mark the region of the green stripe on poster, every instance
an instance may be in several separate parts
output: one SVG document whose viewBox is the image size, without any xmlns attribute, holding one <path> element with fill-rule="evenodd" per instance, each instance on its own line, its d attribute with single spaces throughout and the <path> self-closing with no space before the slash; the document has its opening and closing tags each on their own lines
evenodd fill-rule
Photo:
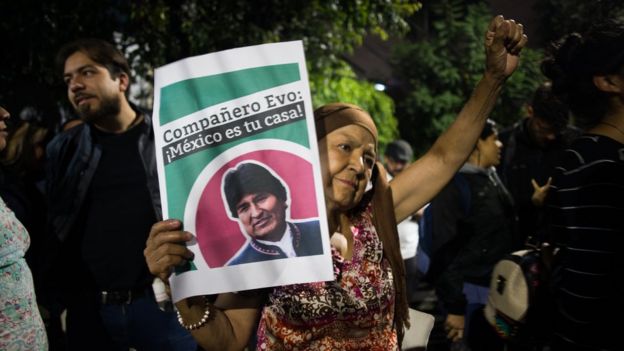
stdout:
<svg viewBox="0 0 624 351">
<path fill-rule="evenodd" d="M 183 219 L 185 207 L 192 187 L 197 178 L 207 164 L 211 162 L 214 158 L 223 152 L 223 149 L 216 149 L 196 153 L 165 166 L 165 175 L 168 200 L 169 218 Z M 280 139 L 293 142 L 301 145 L 309 149 L 308 136 L 308 131 L 305 120 L 301 120 L 286 126 L 269 130 L 256 135 L 237 140 L 231 144 L 227 144 L 227 148 L 231 148 L 242 143 L 252 140 L 269 139 Z"/>
<path fill-rule="evenodd" d="M 208 107 L 267 89 L 300 80 L 298 63 L 283 64 L 258 67 L 209 76 L 189 79 L 166 86 L 161 89 L 159 117 L 161 126 L 179 118 Z"/>
</svg>

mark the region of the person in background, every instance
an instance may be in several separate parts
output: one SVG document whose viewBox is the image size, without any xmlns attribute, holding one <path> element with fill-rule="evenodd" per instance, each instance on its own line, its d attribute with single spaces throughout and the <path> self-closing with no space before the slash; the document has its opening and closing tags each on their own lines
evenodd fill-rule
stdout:
<svg viewBox="0 0 624 351">
<path fill-rule="evenodd" d="M 495 122 L 488 120 L 473 151 L 454 179 L 432 200 L 427 210 L 431 212 L 432 247 L 431 264 L 426 277 L 434 286 L 442 308 L 446 313 L 445 327 L 449 339 L 454 342 L 464 339 L 471 350 L 502 350 L 504 345 L 483 317 L 483 310 L 488 295 L 491 273 L 495 264 L 511 251 L 513 229 L 516 224 L 512 198 L 498 177 L 495 168 L 500 162 L 500 150 L 503 144 L 499 141 Z"/>
<path fill-rule="evenodd" d="M 387 145 L 384 154 L 384 164 L 390 176 L 394 177 L 404 169 L 412 160 L 413 156 L 413 152 L 412 148 L 408 142 L 402 139 L 398 139 L 393 141 Z"/>
<path fill-rule="evenodd" d="M 96 39 L 80 39 L 61 47 L 57 58 L 67 90 L 69 102 L 84 122 L 56 136 L 47 147 L 47 191 L 49 214 L 50 248 L 56 259 L 50 265 L 53 270 L 49 275 L 67 309 L 66 337 L 69 350 L 196 350 L 196 344 L 189 333 L 177 324 L 174 312 L 161 310 L 156 302 L 152 286 L 154 278 L 149 272 L 143 256 L 144 243 L 151 225 L 162 216 L 156 167 L 152 121 L 148 115 L 129 102 L 130 69 L 124 56 L 110 43 Z"/>
<path fill-rule="evenodd" d="M 44 351 L 48 349 L 46 332 L 37 304 L 32 275 L 24 257 L 30 245 L 30 239 L 27 231 L 1 198 L 0 199 L 0 350 L 23 351 Z M 7 146 L 7 128 L 6 121 L 11 117 L 7 110 L 0 106 L 0 151 Z"/>
<path fill-rule="evenodd" d="M 416 254 L 419 238 L 418 221 L 422 215 L 422 210 L 419 210 L 413 215 L 398 224 L 397 228 L 399 237 L 401 252 L 404 262 L 406 273 L 406 285 L 409 303 L 415 302 L 417 298 L 415 295 L 417 288 L 419 277 L 416 259 Z M 389 181 L 395 176 L 399 174 L 412 161 L 413 155 L 413 150 L 409 143 L 404 140 L 399 139 L 393 141 L 386 146 L 383 159 L 385 168 L 388 170 L 389 177 Z"/>
<path fill-rule="evenodd" d="M 41 313 L 46 329 L 50 350 L 59 350 L 64 349 L 64 334 L 61 327 L 60 310 L 48 298 L 47 289 L 45 285 L 46 245 L 45 227 L 47 211 L 44 192 L 45 192 L 44 170 L 45 148 L 50 138 L 49 130 L 43 122 L 41 113 L 31 107 L 23 108 L 16 122 L 12 123 L 6 147 L 0 155 L 0 195 L 8 207 L 12 210 L 19 221 L 24 225 L 30 236 L 30 246 L 25 256 L 32 273 L 37 297 Z"/>
<path fill-rule="evenodd" d="M 257 331 L 257 350 L 305 349 L 312 350 L 399 350 L 405 327 L 409 327 L 404 271 L 396 230 L 397 223 L 410 216 L 431 199 L 452 177 L 468 156 L 507 78 L 517 67 L 519 54 L 527 39 L 520 24 L 497 15 L 489 24 L 486 34 L 486 67 L 484 76 L 452 125 L 438 139 L 429 151 L 388 182 L 383 166 L 377 162 L 377 129 L 370 115 L 359 107 L 344 103 L 333 103 L 317 108 L 314 114 L 327 216 L 326 220 L 332 237 L 332 251 L 335 279 L 331 281 L 279 286 L 252 293 L 227 293 L 219 295 L 213 304 L 207 296 L 193 296 L 176 302 L 180 323 L 189 330 L 204 350 L 240 350 L 246 345 L 255 328 L 255 322 L 260 315 L 260 322 Z M 193 239 L 193 234 L 181 230 L 181 221 L 172 219 L 154 224 L 146 243 L 145 256 L 151 272 L 166 282 L 174 267 L 192 258 L 192 252 L 182 244 Z M 369 184 L 374 185 L 370 191 L 366 191 Z"/>
<path fill-rule="evenodd" d="M 35 118 L 28 117 L 18 119 L 11 131 L 6 143 L 6 147 L 0 155 L 0 194 L 9 208 L 14 212 L 22 224 L 26 227 L 32 240 L 32 244 L 27 256 L 28 263 L 33 269 L 41 267 L 41 251 L 45 237 L 45 229 L 46 213 L 44 193 L 44 170 L 45 148 L 49 138 L 48 128 Z M 31 111 L 26 113 L 26 117 L 36 112 Z M 34 282 L 38 282 L 37 276 Z"/>
<path fill-rule="evenodd" d="M 552 281 L 555 304 L 555 314 L 552 350 L 622 350 L 621 326 L 610 317 L 624 315 L 624 170 L 624 21 L 620 19 L 603 19 L 582 35 L 575 33 L 569 34 L 553 45 L 542 65 L 544 73 L 552 80 L 553 92 L 567 104 L 579 124 L 587 130 L 562 155 L 556 166 L 551 189 L 546 199 L 551 242 L 558 251 L 553 262 Z"/>
<path fill-rule="evenodd" d="M 538 235 L 542 214 L 540 205 L 547 193 L 554 170 L 554 166 L 562 152 L 579 133 L 578 129 L 569 125 L 569 110 L 566 104 L 553 94 L 551 82 L 545 81 L 535 91 L 530 105 L 527 106 L 527 116 L 510 127 L 501 132 L 499 138 L 503 144 L 501 164 L 497 168 L 498 174 L 513 197 L 516 207 L 519 221 L 518 230 L 514 236 L 514 249 L 521 249 L 529 237 L 534 238 Z"/>
</svg>

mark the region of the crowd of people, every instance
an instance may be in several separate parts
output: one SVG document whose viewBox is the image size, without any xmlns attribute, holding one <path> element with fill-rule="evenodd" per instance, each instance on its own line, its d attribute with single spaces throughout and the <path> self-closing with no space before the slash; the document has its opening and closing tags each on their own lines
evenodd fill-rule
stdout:
<svg viewBox="0 0 624 351">
<path fill-rule="evenodd" d="M 621 282 L 623 226 L 618 220 L 624 213 L 621 194 L 624 184 L 622 176 L 624 163 L 622 95 L 624 52 L 618 44 L 624 40 L 624 21 L 608 20 L 594 26 L 584 35 L 573 33 L 554 43 L 543 60 L 542 69 L 549 80 L 537 87 L 524 118 L 497 135 L 494 124 L 488 122 L 470 157 L 448 185 L 434 197 L 425 211 L 421 228 L 425 228 L 429 239 L 428 264 L 421 280 L 434 288 L 437 305 L 428 310 L 442 317 L 443 322 L 436 325 L 448 339 L 431 346 L 434 350 L 612 350 L 618 349 L 615 327 L 605 319 L 605 311 L 622 312 L 623 304 L 619 297 L 624 290 Z M 554 253 L 553 261 L 546 261 L 546 299 L 540 302 L 542 320 L 532 320 L 523 339 L 501 338 L 483 318 L 482 310 L 488 299 L 494 265 L 512 251 L 541 246 Z M 580 128 L 570 125 L 571 116 Z"/>
<path fill-rule="evenodd" d="M 417 161 L 408 142 L 400 139 L 384 147 L 379 144 L 377 127 L 366 110 L 346 102 L 329 103 L 313 110 L 326 210 L 330 238 L 334 280 L 186 298 L 175 303 L 175 308 L 162 308 L 154 297 L 154 281 L 167 285 L 172 271 L 193 259 L 193 253 L 184 244 L 194 239 L 179 219 L 162 219 L 152 122 L 149 113 L 129 102 L 131 71 L 126 59 L 113 44 L 97 39 L 78 39 L 60 48 L 57 62 L 71 106 L 79 117 L 52 138 L 50 131 L 25 117 L 9 129 L 10 112 L 0 108 L 0 350 L 290 350 L 399 350 L 410 323 L 408 308 L 414 305 L 413 293 L 421 279 L 435 287 L 449 349 L 486 350 L 616 350 L 617 324 L 607 322 L 606 314 L 623 312 L 622 258 L 624 178 L 624 21 L 606 20 L 582 35 L 573 33 L 553 45 L 542 66 L 549 81 L 538 87 L 522 120 L 499 133 L 497 124 L 488 118 L 505 83 L 518 66 L 520 53 L 528 40 L 520 23 L 498 16 L 489 23 L 484 40 L 486 56 L 483 76 L 452 124 Z M 227 172 L 222 185 L 231 217 L 252 240 L 227 265 L 317 254 L 322 251 L 318 222 L 287 222 L 288 187 L 266 167 L 253 163 L 242 163 Z M 506 344 L 483 317 L 493 267 L 498 260 L 532 240 L 549 243 L 557 249 L 552 271 L 553 327 L 544 343 Z M 417 251 L 426 218 L 430 261 L 426 272 L 418 272 Z M 263 217 L 261 229 L 250 224 L 257 216 Z M 571 115 L 582 130 L 570 125 Z"/>
</svg>

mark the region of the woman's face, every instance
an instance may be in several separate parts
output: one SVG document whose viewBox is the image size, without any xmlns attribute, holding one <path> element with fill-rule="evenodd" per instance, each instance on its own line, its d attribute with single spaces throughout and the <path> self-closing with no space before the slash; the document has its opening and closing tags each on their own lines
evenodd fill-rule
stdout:
<svg viewBox="0 0 624 351">
<path fill-rule="evenodd" d="M 372 170 L 376 160 L 375 141 L 369 131 L 357 125 L 350 125 L 334 130 L 319 141 L 319 149 L 324 191 L 328 211 L 346 211 L 356 206 L 361 200 L 371 176 Z"/>
<path fill-rule="evenodd" d="M 488 168 L 492 166 L 497 166 L 500 164 L 502 143 L 498 138 L 498 134 L 494 132 L 485 139 L 479 139 L 477 145 L 479 153 L 479 165 L 485 168 Z"/>
<path fill-rule="evenodd" d="M 8 133 L 7 129 L 7 125 L 6 123 L 10 116 L 9 112 L 7 110 L 0 106 L 0 151 L 5 149 L 4 148 L 6 147 L 7 143 Z"/>
</svg>

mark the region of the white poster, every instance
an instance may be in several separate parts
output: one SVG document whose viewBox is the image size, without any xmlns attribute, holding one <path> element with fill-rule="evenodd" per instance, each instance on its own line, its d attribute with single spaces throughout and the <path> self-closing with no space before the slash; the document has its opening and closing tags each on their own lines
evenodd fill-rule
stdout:
<svg viewBox="0 0 624 351">
<path fill-rule="evenodd" d="M 164 219 L 175 218 L 183 221 L 184 229 L 196 236 L 188 246 L 195 254 L 194 260 L 177 269 L 171 279 L 173 299 L 177 301 L 190 296 L 238 291 L 281 285 L 332 280 L 333 272 L 312 108 L 302 42 L 297 41 L 240 48 L 189 58 L 158 68 L 155 73 L 154 126 L 159 179 Z"/>
</svg>

